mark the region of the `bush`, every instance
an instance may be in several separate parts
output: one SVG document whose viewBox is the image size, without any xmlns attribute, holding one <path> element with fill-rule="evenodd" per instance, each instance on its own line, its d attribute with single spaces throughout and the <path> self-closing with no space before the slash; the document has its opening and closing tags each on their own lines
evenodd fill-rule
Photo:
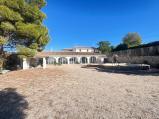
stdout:
<svg viewBox="0 0 159 119">
<path fill-rule="evenodd" d="M 59 66 L 63 64 L 59 63 L 53 63 L 53 65 L 58 65 Z"/>
<path fill-rule="evenodd" d="M 18 67 L 20 64 L 20 59 L 17 54 L 13 54 L 9 55 L 6 59 L 6 68 L 10 70 L 16 70 L 20 67 Z"/>
</svg>

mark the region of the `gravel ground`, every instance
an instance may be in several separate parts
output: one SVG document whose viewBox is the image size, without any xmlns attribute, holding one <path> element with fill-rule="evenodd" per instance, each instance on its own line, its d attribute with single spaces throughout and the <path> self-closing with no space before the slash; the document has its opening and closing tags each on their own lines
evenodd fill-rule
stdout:
<svg viewBox="0 0 159 119">
<path fill-rule="evenodd" d="M 113 73 L 109 73 L 97 70 L 93 68 L 83 68 L 79 65 L 64 65 L 62 66 L 49 66 L 46 70 L 40 69 L 34 69 L 22 71 L 17 71 L 8 73 L 0 76 L 0 119 L 159 119 L 159 76 L 148 75 L 150 76 L 121 74 Z"/>
</svg>

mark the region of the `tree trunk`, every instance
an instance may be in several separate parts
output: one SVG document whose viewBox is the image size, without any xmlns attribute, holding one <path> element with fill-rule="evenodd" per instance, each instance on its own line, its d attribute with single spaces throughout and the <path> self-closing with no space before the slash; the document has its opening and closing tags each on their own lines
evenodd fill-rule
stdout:
<svg viewBox="0 0 159 119">
<path fill-rule="evenodd" d="M 3 45 L 1 45 L 0 48 L 0 55 L 3 55 L 4 51 Z"/>
</svg>

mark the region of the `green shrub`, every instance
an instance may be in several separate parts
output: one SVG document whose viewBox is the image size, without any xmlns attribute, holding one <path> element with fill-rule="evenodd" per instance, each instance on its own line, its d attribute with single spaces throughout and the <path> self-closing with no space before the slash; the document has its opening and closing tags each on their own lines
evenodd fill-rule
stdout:
<svg viewBox="0 0 159 119">
<path fill-rule="evenodd" d="M 19 69 L 20 63 L 20 59 L 17 54 L 12 54 L 8 56 L 7 55 L 6 61 L 5 68 L 9 70 L 15 70 Z"/>
</svg>

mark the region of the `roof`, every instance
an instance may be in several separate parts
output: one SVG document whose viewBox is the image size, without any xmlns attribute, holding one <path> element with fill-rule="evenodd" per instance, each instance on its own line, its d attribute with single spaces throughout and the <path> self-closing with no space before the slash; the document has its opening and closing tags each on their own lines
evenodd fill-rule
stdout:
<svg viewBox="0 0 159 119">
<path fill-rule="evenodd" d="M 34 57 L 43 57 L 56 56 L 63 56 L 76 55 L 102 55 L 100 53 L 96 53 L 86 52 L 38 52 L 36 56 Z"/>
<path fill-rule="evenodd" d="M 94 47 L 84 46 L 76 46 L 73 48 L 93 48 L 94 50 Z"/>
<path fill-rule="evenodd" d="M 66 49 L 62 49 L 65 50 L 72 50 L 72 48 L 64 48 Z"/>
</svg>

